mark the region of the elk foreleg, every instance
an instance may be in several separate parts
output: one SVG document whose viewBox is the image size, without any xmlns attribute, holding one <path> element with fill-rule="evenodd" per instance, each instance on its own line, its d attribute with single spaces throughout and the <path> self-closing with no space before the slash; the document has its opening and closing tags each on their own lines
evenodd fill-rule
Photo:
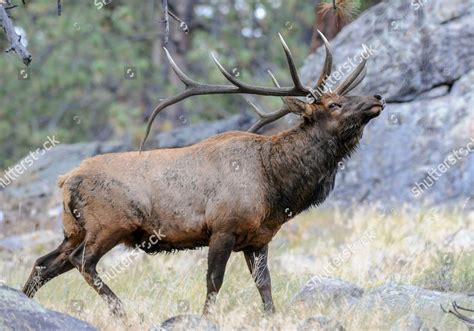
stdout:
<svg viewBox="0 0 474 331">
<path fill-rule="evenodd" d="M 265 313 L 274 313 L 275 311 L 271 291 L 271 279 L 267 261 L 268 253 L 268 245 L 266 245 L 259 250 L 253 251 L 244 251 L 245 259 L 250 272 L 254 280 L 263 302 L 264 308 Z"/>
<path fill-rule="evenodd" d="M 222 285 L 225 271 L 226 265 L 235 243 L 235 236 L 231 234 L 226 234 L 216 233 L 211 236 L 209 244 L 208 259 L 207 284 L 207 290 L 206 301 L 204 306 L 203 315 L 209 315 L 211 306 L 215 303 L 216 297 Z"/>
</svg>

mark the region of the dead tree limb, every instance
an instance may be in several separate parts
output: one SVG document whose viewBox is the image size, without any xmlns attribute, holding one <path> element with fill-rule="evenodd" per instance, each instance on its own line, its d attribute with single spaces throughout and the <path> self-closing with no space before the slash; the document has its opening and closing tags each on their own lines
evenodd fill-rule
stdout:
<svg viewBox="0 0 474 331">
<path fill-rule="evenodd" d="M 167 45 L 169 40 L 169 18 L 168 5 L 168 1 L 166 0 L 162 0 L 163 19 L 163 20 L 165 27 L 164 44 Z"/>
<path fill-rule="evenodd" d="M 15 28 L 3 4 L 0 4 L 0 25 L 3 29 L 10 45 L 6 52 L 14 51 L 23 62 L 25 65 L 29 65 L 32 59 L 31 55 L 24 45 L 21 42 L 21 37 L 16 33 Z"/>
</svg>

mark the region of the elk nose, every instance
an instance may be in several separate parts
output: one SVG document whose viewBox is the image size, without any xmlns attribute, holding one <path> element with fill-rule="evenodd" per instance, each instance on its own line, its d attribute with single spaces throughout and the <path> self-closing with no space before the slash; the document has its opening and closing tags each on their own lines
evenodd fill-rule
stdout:
<svg viewBox="0 0 474 331">
<path fill-rule="evenodd" d="M 385 100 L 381 95 L 377 94 L 373 96 L 375 97 L 373 98 L 375 98 L 380 101 L 381 101 L 381 105 L 382 109 L 384 109 L 386 104 Z"/>
</svg>

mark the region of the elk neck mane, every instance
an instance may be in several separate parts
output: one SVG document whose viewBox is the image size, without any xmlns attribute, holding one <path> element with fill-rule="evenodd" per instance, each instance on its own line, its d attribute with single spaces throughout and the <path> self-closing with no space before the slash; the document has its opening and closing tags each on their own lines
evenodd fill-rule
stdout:
<svg viewBox="0 0 474 331">
<path fill-rule="evenodd" d="M 339 163 L 349 157 L 356 148 L 362 135 L 362 128 L 356 123 L 351 123 L 342 130 L 336 133 L 323 124 L 317 124 L 306 121 L 301 125 L 283 132 L 272 137 L 272 144 L 262 150 L 262 162 L 271 183 L 269 186 L 274 188 L 270 203 L 275 210 L 284 211 L 290 218 L 312 206 L 322 203 L 333 189 Z"/>
</svg>

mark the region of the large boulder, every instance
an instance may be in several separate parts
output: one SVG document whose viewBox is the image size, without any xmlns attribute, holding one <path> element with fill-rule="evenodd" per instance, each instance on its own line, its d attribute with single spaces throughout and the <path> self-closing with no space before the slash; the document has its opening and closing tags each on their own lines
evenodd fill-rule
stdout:
<svg viewBox="0 0 474 331">
<path fill-rule="evenodd" d="M 333 308 L 343 306 L 349 307 L 357 303 L 364 293 L 363 289 L 346 281 L 334 278 L 316 276 L 309 280 L 301 290 L 293 297 L 292 302 L 293 304 L 298 305 L 302 304 L 306 307 L 312 309 L 318 309 L 318 311 L 322 311 Z"/>
<path fill-rule="evenodd" d="M 462 327 L 463 322 L 443 310 L 453 310 L 453 303 L 465 308 L 474 309 L 474 297 L 461 293 L 436 291 L 415 286 L 391 282 L 369 289 L 364 290 L 356 285 L 343 280 L 326 277 L 313 277 L 292 299 L 291 306 L 294 311 L 307 315 L 321 314 L 326 317 L 316 319 L 312 316 L 300 324 L 299 326 L 324 324 L 322 320 L 343 325 L 348 329 L 361 330 L 414 330 L 418 331 L 431 330 L 434 326 L 440 330 L 457 330 Z"/>
<path fill-rule="evenodd" d="M 470 308 L 474 307 L 474 299 L 465 294 L 430 290 L 414 286 L 391 282 L 367 291 L 356 304 L 351 308 L 349 324 L 353 327 L 362 327 L 370 329 L 398 329 L 408 330 L 408 325 L 413 329 L 425 327 L 430 329 L 434 327 L 444 330 L 458 330 L 463 323 L 451 315 L 444 313 L 441 307 L 450 308 L 453 302 L 457 302 L 461 306 Z M 417 315 L 417 318 L 410 315 Z"/>
<path fill-rule="evenodd" d="M 4 285 L 0 285 L 0 329 L 5 331 L 22 330 L 55 331 L 53 330 L 64 331 L 70 330 L 73 331 L 79 330 L 88 331 L 98 330 L 88 323 L 64 314 L 46 309 L 20 292 Z"/>
<path fill-rule="evenodd" d="M 363 83 L 352 93 L 365 95 L 382 94 L 388 100 L 388 105 L 380 117 L 370 123 L 364 134 L 360 150 L 342 166 L 337 178 L 336 188 L 329 201 L 340 204 L 345 202 L 378 201 L 393 205 L 403 203 L 416 204 L 434 202 L 458 201 L 474 194 L 474 154 L 467 151 L 467 145 L 474 149 L 474 89 L 474 26 L 472 1 L 467 0 L 441 1 L 416 1 L 394 0 L 383 2 L 367 10 L 356 20 L 341 31 L 331 43 L 334 55 L 334 70 L 345 64 L 353 68 L 349 60 L 357 64 L 353 57 L 360 55 L 365 48 L 366 54 L 371 53 L 367 65 L 367 75 Z M 314 82 L 322 67 L 325 49 L 321 48 L 307 58 L 301 71 L 303 81 Z"/>
</svg>

